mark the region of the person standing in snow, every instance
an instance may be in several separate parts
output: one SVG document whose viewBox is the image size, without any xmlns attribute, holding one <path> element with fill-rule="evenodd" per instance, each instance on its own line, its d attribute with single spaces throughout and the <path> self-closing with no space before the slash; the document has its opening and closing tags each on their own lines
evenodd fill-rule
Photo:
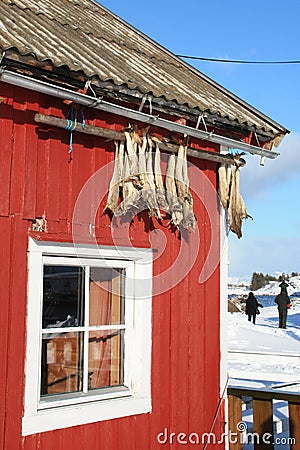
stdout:
<svg viewBox="0 0 300 450">
<path fill-rule="evenodd" d="M 254 325 L 255 324 L 256 316 L 259 312 L 258 307 L 263 307 L 257 300 L 253 293 L 254 292 L 250 292 L 247 299 L 246 300 L 246 313 L 248 316 L 248 321 L 251 321 L 251 318 Z"/>
<path fill-rule="evenodd" d="M 284 285 L 283 286 L 281 282 L 281 293 L 276 296 L 275 301 L 278 307 L 279 319 L 279 328 L 286 328 L 287 311 L 290 306 L 290 299 L 287 292 L 287 287 L 286 289 L 287 284 Z"/>
</svg>

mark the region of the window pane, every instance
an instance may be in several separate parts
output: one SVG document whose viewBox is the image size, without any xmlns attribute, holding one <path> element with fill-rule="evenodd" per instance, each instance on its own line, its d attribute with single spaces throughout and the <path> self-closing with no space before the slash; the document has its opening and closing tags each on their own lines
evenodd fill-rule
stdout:
<svg viewBox="0 0 300 450">
<path fill-rule="evenodd" d="M 43 335 L 42 344 L 41 384 L 41 395 L 74 392 L 82 390 L 82 378 L 83 333 L 71 332 L 72 333 L 52 334 Z"/>
<path fill-rule="evenodd" d="M 100 268 L 91 268 L 90 279 L 90 305 L 89 324 L 90 326 L 111 324 L 115 325 L 124 323 L 124 310 L 123 289 L 124 269 Z"/>
<path fill-rule="evenodd" d="M 84 302 L 83 298 L 84 290 L 84 282 L 83 269 L 80 267 L 73 267 L 48 265 L 44 266 L 43 289 L 43 328 L 52 327 L 66 327 L 83 325 L 83 314 Z"/>
<path fill-rule="evenodd" d="M 89 333 L 89 357 L 88 361 L 89 365 L 88 369 L 89 375 L 89 390 L 94 389 L 119 385 L 123 385 L 123 359 L 124 337 L 124 330 L 110 330 L 108 331 L 98 331 Z"/>
</svg>

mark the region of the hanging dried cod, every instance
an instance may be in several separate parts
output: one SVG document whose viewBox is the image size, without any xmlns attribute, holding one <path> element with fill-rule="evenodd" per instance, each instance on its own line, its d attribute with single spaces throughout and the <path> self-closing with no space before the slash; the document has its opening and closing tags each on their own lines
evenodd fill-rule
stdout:
<svg viewBox="0 0 300 450">
<path fill-rule="evenodd" d="M 228 210 L 228 221 L 230 230 L 237 234 L 238 238 L 242 238 L 242 221 L 248 217 L 252 217 L 247 214 L 246 206 L 240 192 L 240 167 L 245 165 L 245 160 L 240 157 L 244 154 L 242 153 L 232 156 L 233 159 L 232 164 L 234 164 L 234 168 L 232 170 L 232 165 L 228 163 L 222 163 L 218 171 L 219 177 L 219 182 L 218 193 L 223 207 Z"/>
<path fill-rule="evenodd" d="M 176 157 L 174 153 L 169 156 L 167 167 L 165 181 L 166 191 L 166 195 L 168 206 L 168 211 L 171 217 L 171 224 L 176 227 L 178 227 L 183 218 L 182 209 L 177 193 L 177 189 L 175 179 L 175 175 Z"/>
<path fill-rule="evenodd" d="M 156 188 L 156 191 L 157 201 L 160 209 L 166 211 L 168 210 L 168 206 L 165 194 L 165 190 L 162 177 L 161 166 L 161 159 L 159 145 L 159 141 L 155 139 L 152 140 L 155 140 L 156 148 L 155 152 L 154 171 L 154 176 Z"/>
<path fill-rule="evenodd" d="M 142 186 L 140 177 L 139 176 L 139 169 L 137 151 L 137 138 L 135 133 L 130 134 L 128 131 L 125 131 L 126 145 L 126 149 L 124 146 L 123 161 L 123 174 L 121 182 L 122 190 L 122 201 L 117 208 L 113 211 L 116 216 L 121 216 L 126 214 L 130 211 L 139 209 L 139 190 Z M 119 165 L 122 165 L 121 161 Z"/>
<path fill-rule="evenodd" d="M 228 211 L 228 215 L 230 230 L 237 234 L 238 238 L 242 238 L 242 220 L 250 216 L 248 216 L 245 204 L 239 190 L 240 184 L 240 170 L 237 164 L 234 167 L 230 192 L 229 206 Z"/>
<path fill-rule="evenodd" d="M 187 164 L 186 147 L 180 145 L 177 158 L 173 153 L 169 158 L 165 180 L 165 188 L 163 182 L 160 156 L 159 139 L 146 136 L 148 129 L 143 131 L 143 135 L 141 139 L 135 129 L 131 132 L 125 130 L 125 140 L 115 144 L 115 161 L 113 174 L 109 190 L 107 203 L 105 209 L 112 211 L 115 216 L 121 216 L 130 212 L 133 213 L 147 209 L 150 217 L 154 217 L 161 221 L 162 217 L 161 210 L 168 212 L 171 216 L 171 222 L 173 226 L 195 230 L 195 218 L 193 212 L 193 202 L 189 187 Z M 153 164 L 153 142 L 155 143 L 154 168 Z M 120 191 L 122 195 L 122 200 L 119 204 Z"/>
<path fill-rule="evenodd" d="M 158 219 L 162 218 L 157 200 L 157 196 L 152 164 L 152 144 L 151 140 L 147 138 L 146 131 L 143 134 L 142 144 L 139 145 L 139 167 L 140 189 L 141 187 L 140 196 L 140 209 L 149 209 L 149 215 Z"/>
<path fill-rule="evenodd" d="M 114 168 L 112 178 L 110 183 L 108 197 L 106 205 L 104 210 L 109 210 L 114 214 L 118 206 L 119 194 L 121 182 L 123 177 L 124 153 L 124 142 L 120 142 L 115 141 L 115 147 Z"/>
<path fill-rule="evenodd" d="M 230 186 L 232 174 L 232 171 L 231 164 L 226 163 L 222 163 L 219 168 L 218 173 L 219 178 L 218 189 L 220 200 L 224 209 L 228 208 L 230 193 Z"/>
<path fill-rule="evenodd" d="M 127 179 L 130 179 L 135 187 L 138 189 L 142 188 L 142 185 L 139 174 L 139 164 L 137 148 L 138 150 L 138 145 L 142 142 L 136 131 L 133 131 L 131 134 L 127 131 L 125 131 L 126 143 L 126 148 L 127 152 L 126 152 L 128 163 L 128 173 Z"/>
<path fill-rule="evenodd" d="M 181 223 L 182 227 L 195 231 L 195 217 L 193 211 L 193 199 L 189 189 L 189 184 L 187 160 L 187 150 L 186 146 L 180 145 L 178 152 L 178 157 L 177 157 L 175 173 L 176 178 L 176 182 L 178 194 L 179 199 L 182 205 L 182 210 L 183 218 Z"/>
<path fill-rule="evenodd" d="M 157 197 L 157 192 L 155 183 L 155 179 L 153 171 L 153 165 L 152 152 L 153 148 L 151 139 L 148 139 L 148 148 L 146 162 L 147 173 L 149 188 L 147 199 L 147 206 L 149 210 L 149 217 L 155 217 L 158 219 L 162 219 L 162 218 Z"/>
<path fill-rule="evenodd" d="M 187 162 L 186 147 L 180 144 L 177 157 L 173 154 L 169 157 L 166 176 L 166 181 L 167 199 L 169 207 L 169 212 L 171 216 L 171 224 L 176 227 L 182 226 L 181 227 L 190 229 L 194 231 L 195 229 L 195 217 L 193 211 L 193 202 L 189 187 L 189 183 L 187 167 Z"/>
</svg>

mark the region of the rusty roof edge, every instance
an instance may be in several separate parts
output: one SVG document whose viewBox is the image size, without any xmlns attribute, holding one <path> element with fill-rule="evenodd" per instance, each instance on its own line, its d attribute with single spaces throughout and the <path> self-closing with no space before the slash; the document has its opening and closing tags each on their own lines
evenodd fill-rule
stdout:
<svg viewBox="0 0 300 450">
<path fill-rule="evenodd" d="M 100 89 L 106 90 L 100 84 L 105 84 L 110 81 L 115 88 L 114 93 L 128 96 L 128 98 L 133 97 L 140 100 L 147 95 L 150 95 L 152 104 L 154 108 L 167 108 L 169 113 L 173 110 L 173 114 L 188 116 L 196 121 L 202 115 L 205 121 L 212 119 L 215 121 L 217 117 L 220 123 L 226 123 L 238 128 L 246 127 L 250 133 L 250 131 L 254 131 L 258 134 L 262 134 L 270 140 L 279 135 L 285 135 L 291 131 L 285 129 L 286 133 L 283 133 L 281 129 L 277 133 L 263 126 L 257 127 L 248 121 L 240 121 L 237 119 L 230 119 L 229 114 L 223 113 L 219 111 L 214 112 L 209 109 L 202 110 L 197 106 L 193 106 L 186 104 L 179 104 L 176 99 L 170 100 L 166 99 L 164 96 L 156 97 L 149 92 L 145 93 L 137 88 L 129 88 L 127 84 L 116 85 L 112 80 L 104 81 L 96 74 L 89 78 L 96 82 L 96 86 Z"/>
<path fill-rule="evenodd" d="M 119 85 L 115 84 L 112 79 L 102 80 L 97 73 L 88 76 L 83 69 L 73 71 L 66 63 L 60 66 L 56 66 L 53 61 L 49 58 L 40 59 L 31 51 L 27 53 L 22 53 L 14 46 L 5 49 L 3 54 L 4 66 L 5 68 L 5 60 L 9 61 L 10 70 L 13 70 L 10 63 L 23 64 L 31 71 L 34 67 L 38 70 L 44 70 L 40 67 L 29 64 L 21 60 L 33 57 L 37 63 L 46 64 L 50 64 L 58 70 L 63 69 L 67 70 L 72 79 L 75 73 L 83 77 L 88 80 L 93 80 L 98 89 L 105 91 L 105 84 L 110 83 L 114 88 L 113 92 L 121 97 L 125 95 L 130 98 L 134 97 L 140 101 L 145 95 L 149 95 L 149 92 L 145 93 L 137 88 L 132 89 L 125 83 Z M 230 126 L 239 128 L 246 127 L 249 131 L 254 131 L 268 141 L 271 141 L 280 135 L 283 136 L 287 134 L 280 131 L 277 133 L 264 127 L 258 128 L 246 121 L 240 121 L 236 119 L 230 119 L 229 115 L 219 112 L 213 112 L 209 109 L 201 110 L 198 106 L 193 107 L 187 104 L 180 104 L 175 100 L 167 100 L 164 96 L 156 97 L 151 94 L 153 107 L 155 104 L 158 109 L 167 108 L 169 113 L 172 109 L 174 114 L 178 115 L 180 114 L 193 116 L 195 121 L 200 114 L 206 119 L 218 117 L 220 123 L 226 122 Z M 109 88 L 107 94 L 113 93 Z M 83 84 L 81 79 L 80 84 Z"/>
<path fill-rule="evenodd" d="M 239 141 L 226 137 L 197 129 L 175 122 L 170 121 L 159 117 L 126 108 L 122 106 L 107 102 L 100 98 L 93 97 L 61 87 L 54 85 L 19 74 L 7 70 L 3 67 L 0 73 L 0 80 L 15 85 L 38 92 L 56 97 L 70 100 L 80 104 L 114 114 L 120 115 L 131 119 L 150 124 L 153 124 L 159 127 L 200 139 L 211 141 L 229 148 L 237 149 L 262 156 L 272 159 L 276 158 L 280 154 L 273 151 L 267 150 L 264 148 L 248 144 L 243 141 Z"/>
<path fill-rule="evenodd" d="M 228 90 L 224 87 L 206 75 L 201 72 L 185 61 L 177 56 L 165 47 L 154 40 L 132 25 L 127 22 L 116 14 L 111 11 L 100 4 L 95 0 L 89 0 L 99 7 L 105 10 L 107 13 L 112 15 L 115 19 L 119 21 L 125 26 L 131 29 L 149 42 L 165 53 L 170 57 L 180 63 L 184 65 L 198 76 L 203 79 L 203 80 L 217 89 L 227 96 L 231 98 L 239 104 L 273 126 L 273 127 L 278 129 L 279 133 L 287 134 L 291 132 L 282 125 L 263 113 L 259 110 Z"/>
<path fill-rule="evenodd" d="M 222 86 L 183 60 L 154 40 L 103 6 L 95 0 L 90 0 L 95 6 L 114 18 L 115 20 L 120 22 L 125 28 L 129 29 L 154 46 L 160 51 L 174 61 L 174 64 L 179 64 L 185 67 L 196 75 L 200 79 L 232 100 L 246 110 L 250 112 L 255 116 L 266 123 L 269 127 L 273 128 L 272 132 L 276 137 L 279 133 L 285 135 L 290 131 L 269 117 Z M 54 64 L 50 58 L 40 60 L 35 53 L 29 52 L 28 55 L 32 55 L 37 61 L 49 61 Z M 88 76 L 83 69 L 79 71 L 89 79 L 91 75 Z M 225 118 L 228 116 L 220 111 L 219 112 L 220 116 Z M 67 65 L 63 65 L 73 72 L 75 70 Z M 102 80 L 97 73 L 93 75 Z M 192 110 L 196 106 L 188 105 Z M 126 85 L 128 90 L 131 91 L 130 87 L 125 84 L 122 86 Z M 238 119 L 238 123 L 245 123 L 250 124 L 246 122 L 240 122 Z M 266 129 L 268 128 L 263 126 L 259 128 Z M 115 86 L 120 86 L 122 85 L 117 85 L 111 80 Z M 146 94 L 140 90 L 139 90 L 142 94 Z M 213 111 L 205 110 L 211 113 Z"/>
<path fill-rule="evenodd" d="M 83 84 L 83 79 L 95 81 L 94 87 L 100 88 L 100 95 L 111 94 L 117 95 L 121 100 L 125 98 L 134 98 L 139 101 L 148 94 L 143 92 L 137 88 L 133 89 L 128 87 L 127 84 L 116 85 L 112 79 L 104 81 L 96 73 L 90 76 L 85 73 L 83 69 L 75 71 L 65 64 L 57 67 L 50 58 L 40 59 L 32 52 L 22 53 L 15 47 L 11 47 L 4 50 L 5 58 L 2 54 L 3 65 L 5 68 L 7 61 L 9 69 L 18 72 L 17 68 L 18 64 L 24 65 L 24 69 L 32 71 L 34 69 L 43 71 L 42 67 L 29 64 L 21 60 L 33 57 L 35 61 L 44 64 L 50 64 L 57 70 L 63 69 L 67 71 L 65 75 L 71 77 L 71 80 L 77 80 L 77 86 L 79 87 Z M 153 108 L 159 111 L 169 112 L 173 115 L 181 115 L 195 121 L 202 115 L 208 126 L 222 125 L 226 127 L 232 127 L 232 132 L 235 129 L 245 133 L 255 132 L 266 146 L 267 141 L 271 143 L 280 136 L 284 137 L 286 133 L 276 132 L 263 126 L 257 127 L 246 121 L 240 121 L 237 119 L 231 119 L 227 114 L 219 112 L 213 112 L 208 109 L 202 110 L 198 107 L 193 107 L 187 104 L 180 104 L 175 100 L 167 100 L 164 96 L 158 97 L 151 95 Z M 108 84 L 113 87 L 113 90 L 104 88 Z M 63 76 L 62 73 L 57 74 L 55 70 L 56 75 Z M 10 64 L 17 64 L 16 68 Z M 68 87 L 71 82 L 67 82 Z M 50 80 L 55 81 L 51 77 Z M 32 72 L 33 77 L 35 72 Z M 76 78 L 73 77 L 77 74 Z"/>
</svg>

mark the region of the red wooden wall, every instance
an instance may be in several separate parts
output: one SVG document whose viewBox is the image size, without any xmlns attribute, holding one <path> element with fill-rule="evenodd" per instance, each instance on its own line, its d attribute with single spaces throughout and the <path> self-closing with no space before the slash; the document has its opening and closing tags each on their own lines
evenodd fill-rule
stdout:
<svg viewBox="0 0 300 450">
<path fill-rule="evenodd" d="M 152 413 L 43 433 L 25 437 L 21 437 L 21 422 L 23 411 L 27 289 L 27 252 L 28 236 L 53 241 L 72 241 L 72 215 L 75 202 L 84 184 L 94 172 L 113 159 L 113 143 L 83 134 L 73 134 L 74 149 L 71 162 L 68 155 L 69 131 L 37 125 L 33 120 L 36 112 L 60 116 L 69 109 L 61 101 L 0 82 L 0 97 L 4 99 L 0 105 L 0 250 L 1 254 L 0 353 L 0 449 L 11 450 L 61 449 L 66 450 L 137 450 L 165 448 L 181 448 L 182 444 L 176 443 L 176 437 L 164 445 L 158 443 L 157 435 L 167 429 L 169 433 L 210 433 L 219 398 L 220 360 L 219 271 L 218 267 L 205 283 L 199 284 L 199 276 L 208 252 L 212 235 L 210 219 L 204 204 L 208 196 L 204 187 L 200 198 L 193 196 L 200 235 L 200 247 L 195 264 L 190 260 L 192 252 L 182 262 L 190 268 L 189 274 L 170 290 L 153 298 Z M 177 234 L 155 222 L 151 225 L 146 213 L 135 218 L 129 232 L 132 246 L 149 246 L 149 232 L 155 227 L 166 235 L 166 249 L 154 262 L 154 278 L 173 264 L 182 242 Z M 98 242 L 105 245 L 112 242 L 109 216 L 102 214 L 105 198 L 99 208 L 95 231 Z M 89 124 L 120 129 L 129 122 L 118 117 L 106 116 L 101 112 L 87 111 Z M 192 161 L 215 187 L 216 181 L 216 164 L 201 160 Z M 32 232 L 32 221 L 44 214 L 47 220 L 47 232 Z M 222 409 L 213 431 L 221 432 L 223 425 Z M 78 230 L 82 240 L 88 242 L 87 224 Z M 215 202 L 213 219 L 218 223 L 218 210 Z M 222 449 L 224 445 L 209 445 L 208 448 Z M 191 247 L 196 238 L 190 235 L 189 240 Z M 122 245 L 122 237 L 117 244 Z M 108 178 L 102 182 L 108 184 Z"/>
</svg>

